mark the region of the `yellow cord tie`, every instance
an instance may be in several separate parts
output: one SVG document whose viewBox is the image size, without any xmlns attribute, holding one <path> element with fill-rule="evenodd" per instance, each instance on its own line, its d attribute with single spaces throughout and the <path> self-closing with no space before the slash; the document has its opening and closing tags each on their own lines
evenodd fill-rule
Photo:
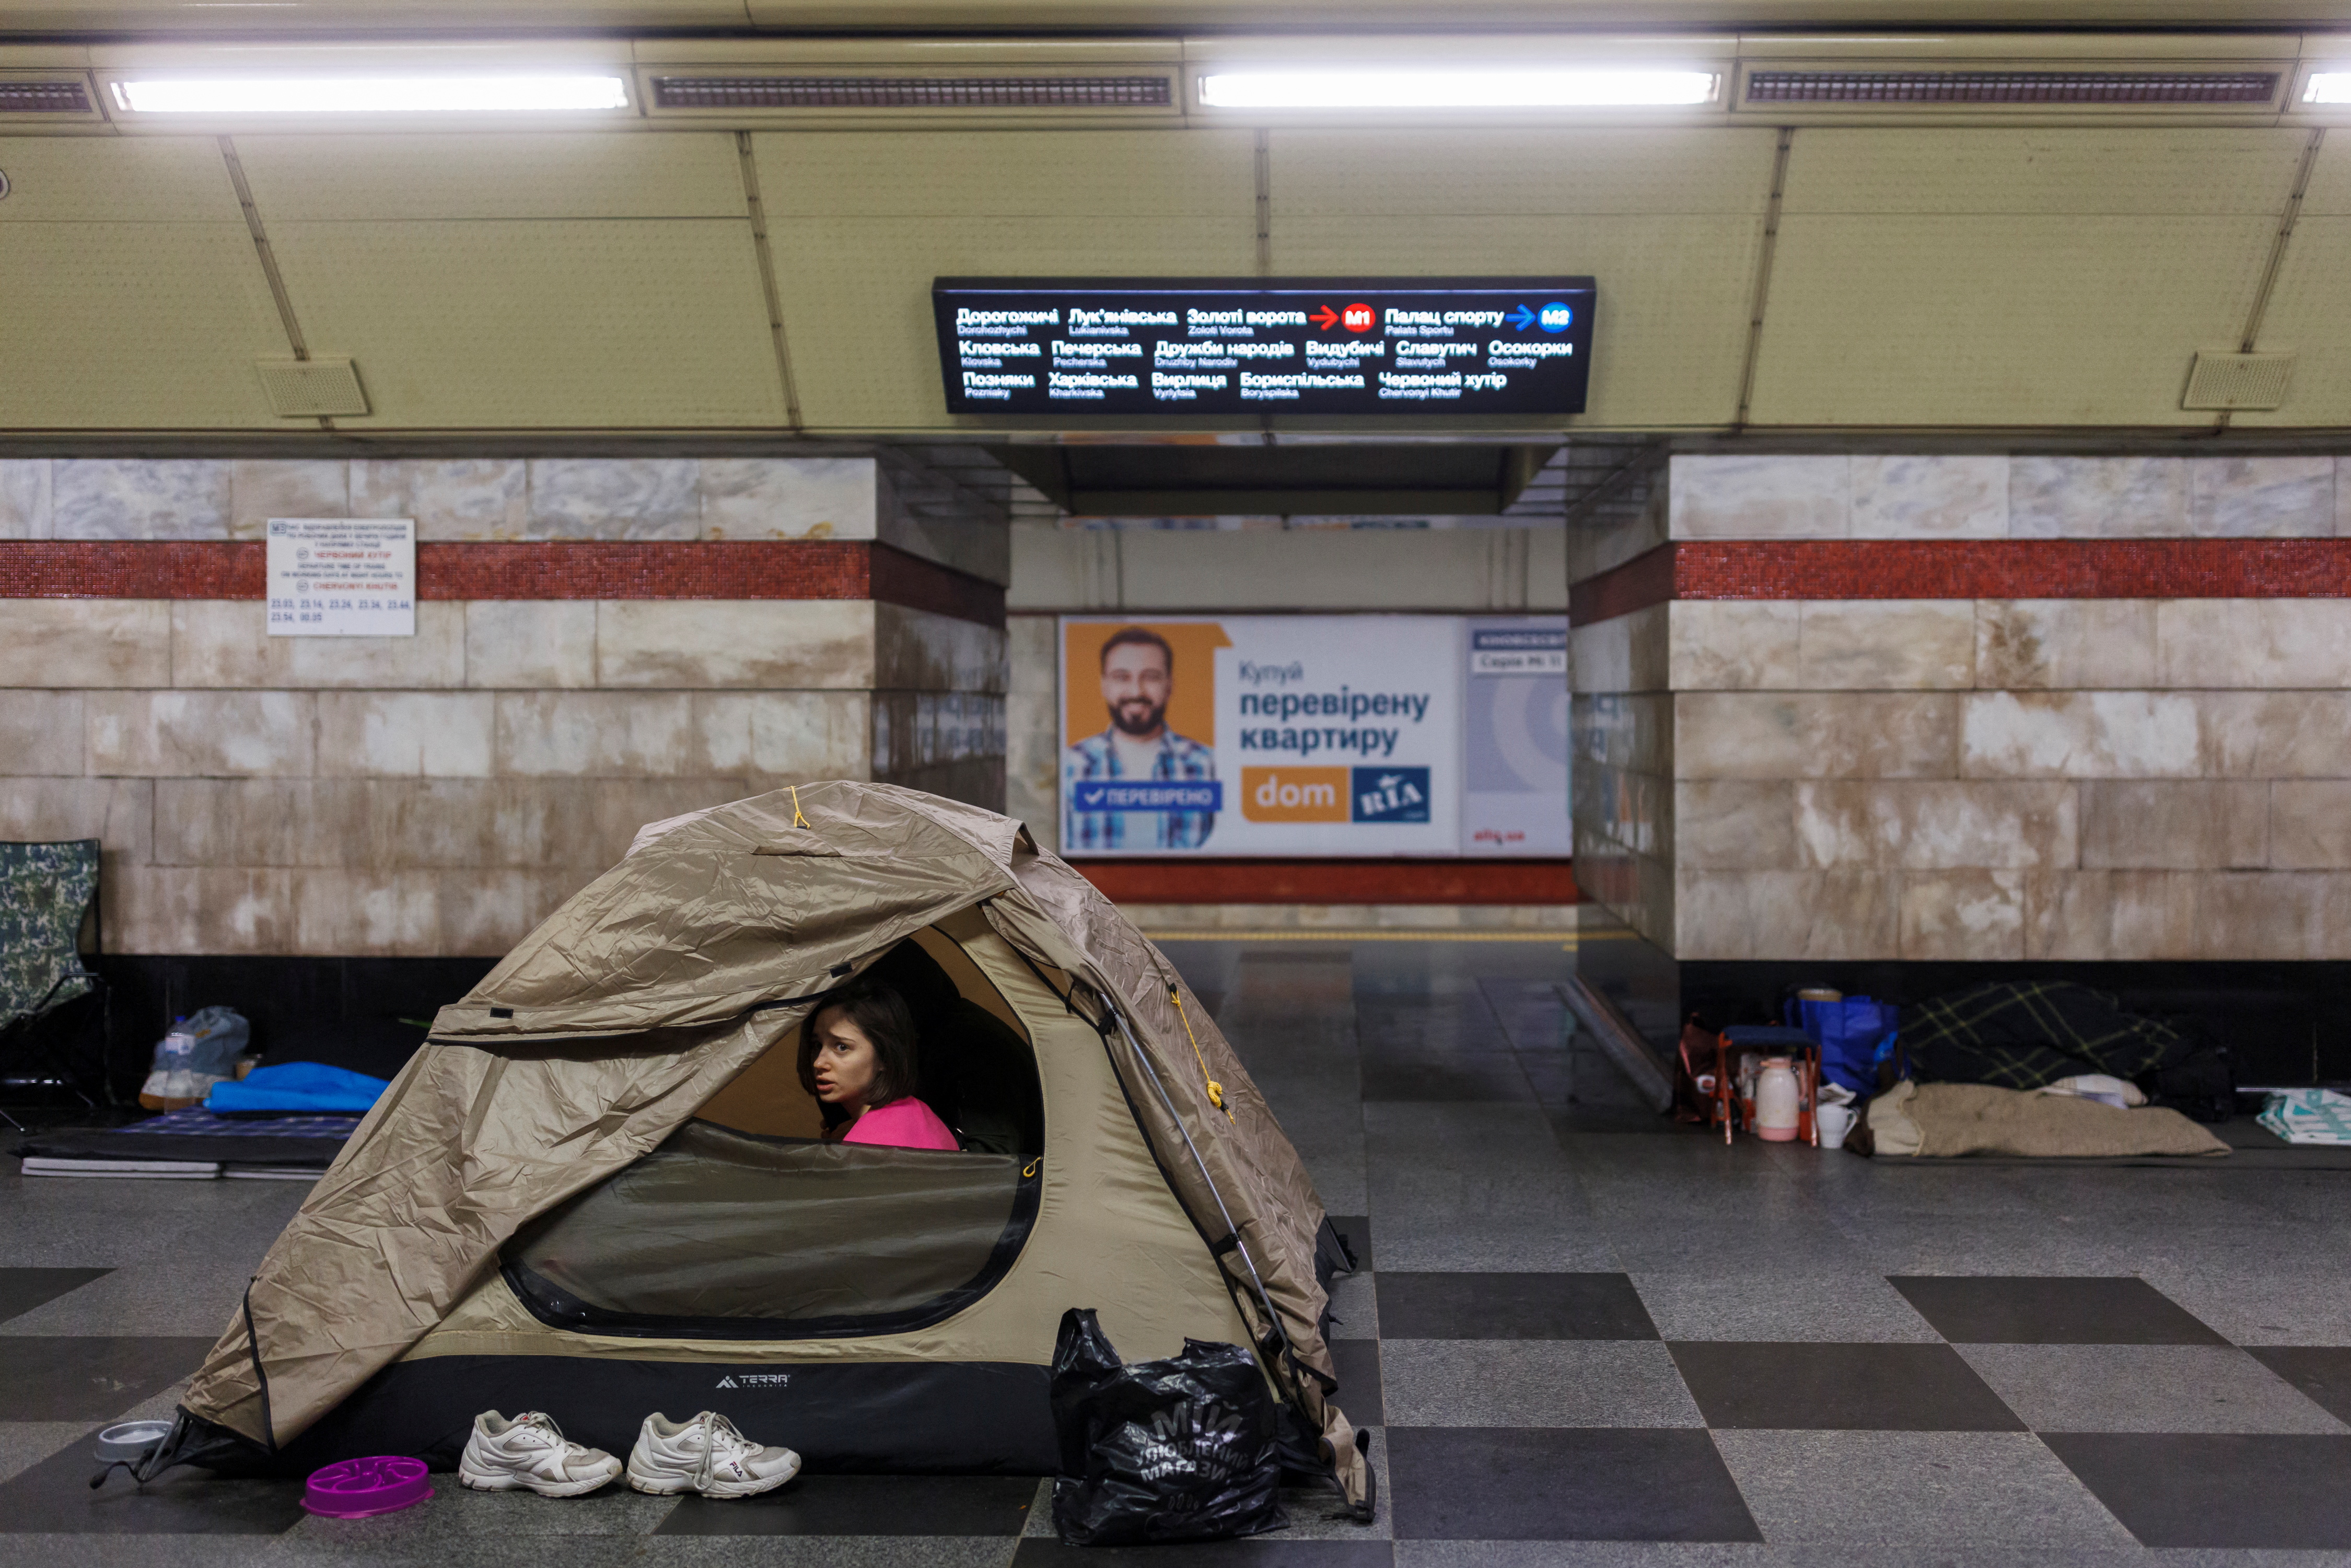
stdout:
<svg viewBox="0 0 2351 1568">
<path fill-rule="evenodd" d="M 1169 996 L 1186 1031 L 1201 1070 L 1208 1096 L 1213 1105 L 1226 1113 L 1229 1121 L 1236 1121 L 1231 1111 L 1225 1103 L 1223 1086 L 1210 1076 L 1202 1052 L 1182 1002 L 1179 988 L 1171 982 L 1167 987 Z"/>
<path fill-rule="evenodd" d="M 796 786 L 789 786 L 794 806 L 794 819 L 792 826 L 796 828 L 805 828 L 812 830 L 812 826 L 801 813 Z"/>
</svg>

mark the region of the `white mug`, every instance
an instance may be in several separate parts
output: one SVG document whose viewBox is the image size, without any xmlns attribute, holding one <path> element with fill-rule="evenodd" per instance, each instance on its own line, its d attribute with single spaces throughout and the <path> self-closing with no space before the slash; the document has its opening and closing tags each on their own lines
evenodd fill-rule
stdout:
<svg viewBox="0 0 2351 1568">
<path fill-rule="evenodd" d="M 1856 1118 L 1855 1111 L 1850 1106 L 1830 1103 L 1817 1105 L 1815 1113 L 1819 1146 L 1824 1149 L 1836 1149 L 1842 1146 Z"/>
</svg>

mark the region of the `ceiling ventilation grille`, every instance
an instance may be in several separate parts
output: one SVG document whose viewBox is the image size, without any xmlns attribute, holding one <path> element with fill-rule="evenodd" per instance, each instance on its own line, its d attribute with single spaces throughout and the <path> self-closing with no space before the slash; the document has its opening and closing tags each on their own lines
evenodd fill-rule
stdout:
<svg viewBox="0 0 2351 1568">
<path fill-rule="evenodd" d="M 369 413 L 369 405 L 350 359 L 329 359 L 303 361 L 256 361 L 256 368 L 273 411 L 280 417 L 358 416 Z"/>
<path fill-rule="evenodd" d="M 937 109 L 1061 107 L 1168 107 L 1173 101 L 1171 78 L 1164 76 L 1100 77 L 1038 77 L 980 78 L 817 77 L 724 78 L 661 77 L 653 79 L 654 104 L 663 109 Z"/>
<path fill-rule="evenodd" d="M 1747 77 L 1746 101 L 1755 103 L 2136 104 L 2267 104 L 2274 99 L 2281 78 L 2276 72 L 1938 71 L 1865 72 L 1850 71 L 1756 71 Z"/>
<path fill-rule="evenodd" d="M 77 80 L 37 81 L 13 80 L 0 82 L 0 115 L 56 114 L 87 115 L 92 112 L 92 104 L 83 83 Z"/>
<path fill-rule="evenodd" d="M 2294 357 L 2293 353 L 2230 353 L 2200 352 L 2196 355 L 2181 405 L 2184 410 L 2260 411 L 2278 409 L 2284 401 Z"/>
</svg>

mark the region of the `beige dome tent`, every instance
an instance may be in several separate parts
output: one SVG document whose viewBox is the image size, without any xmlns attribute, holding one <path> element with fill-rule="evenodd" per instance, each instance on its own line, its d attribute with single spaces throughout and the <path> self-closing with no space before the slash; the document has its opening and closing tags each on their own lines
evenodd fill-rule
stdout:
<svg viewBox="0 0 2351 1568">
<path fill-rule="evenodd" d="M 893 787 L 828 782 L 777 792 L 646 827 L 626 858 L 558 910 L 436 1024 L 267 1255 L 233 1322 L 193 1381 L 162 1461 L 296 1469 L 356 1454 L 413 1453 L 450 1463 L 479 1408 L 546 1408 L 578 1439 L 621 1452 L 646 1411 L 716 1409 L 820 1469 L 1048 1472 L 1055 1467 L 1047 1375 L 1062 1312 L 1089 1306 L 1130 1358 L 1176 1354 L 1186 1337 L 1251 1344 L 1311 1454 L 1367 1518 L 1370 1482 L 1358 1436 L 1340 1410 L 1323 1329 L 1332 1241 L 1311 1180 L 1245 1071 L 1168 962 L 1083 879 L 1002 816 Z M 799 1029 L 820 995 L 861 974 L 901 987 L 923 1026 L 924 1094 L 965 1137 L 963 1153 L 827 1143 L 795 1065 Z"/>
</svg>

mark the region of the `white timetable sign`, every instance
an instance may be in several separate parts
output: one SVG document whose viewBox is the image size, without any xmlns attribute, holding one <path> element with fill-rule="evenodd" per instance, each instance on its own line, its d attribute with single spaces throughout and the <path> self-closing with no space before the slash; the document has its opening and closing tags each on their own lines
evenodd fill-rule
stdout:
<svg viewBox="0 0 2351 1568">
<path fill-rule="evenodd" d="M 271 518 L 266 523 L 267 631 L 270 635 L 357 636 L 413 636 L 415 632 L 415 526 L 413 519 Z"/>
</svg>

